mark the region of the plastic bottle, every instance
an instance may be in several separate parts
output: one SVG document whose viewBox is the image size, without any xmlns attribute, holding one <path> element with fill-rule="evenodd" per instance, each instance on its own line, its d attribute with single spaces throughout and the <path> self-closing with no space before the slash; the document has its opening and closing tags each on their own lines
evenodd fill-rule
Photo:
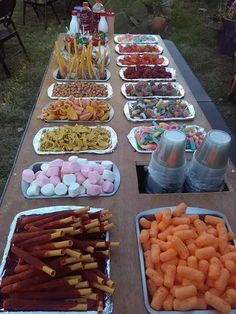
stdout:
<svg viewBox="0 0 236 314">
<path fill-rule="evenodd" d="M 102 0 L 96 0 L 96 3 L 94 4 L 92 8 L 93 18 L 93 31 L 97 32 L 98 30 L 98 26 L 100 19 L 100 13 L 104 11 L 105 11 L 105 9 L 102 3 Z"/>
<path fill-rule="evenodd" d="M 90 32 L 92 24 L 92 12 L 89 6 L 88 2 L 83 2 L 82 10 L 81 11 L 80 16 L 80 20 L 81 28 L 82 32 Z"/>
<path fill-rule="evenodd" d="M 77 6 L 73 8 L 75 9 L 74 10 L 78 11 L 77 12 L 77 17 L 79 26 L 80 28 L 80 14 L 82 7 L 81 6 Z"/>
<path fill-rule="evenodd" d="M 70 33 L 73 35 L 77 35 L 79 32 L 79 26 L 77 16 L 77 11 L 75 10 L 72 11 L 72 16 L 69 28 Z"/>
<path fill-rule="evenodd" d="M 101 12 L 100 15 L 100 20 L 98 26 L 98 31 L 106 34 L 108 33 L 108 24 L 106 20 L 106 14 L 105 12 Z"/>
</svg>

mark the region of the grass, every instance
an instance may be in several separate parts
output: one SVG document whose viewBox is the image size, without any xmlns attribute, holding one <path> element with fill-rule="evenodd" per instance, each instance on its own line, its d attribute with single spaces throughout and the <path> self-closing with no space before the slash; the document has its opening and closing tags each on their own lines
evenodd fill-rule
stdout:
<svg viewBox="0 0 236 314">
<path fill-rule="evenodd" d="M 38 20 L 31 8 L 27 9 L 26 26 L 22 25 L 22 3 L 18 1 L 13 17 L 21 37 L 30 56 L 31 61 L 28 62 L 21 50 L 17 40 L 13 39 L 6 43 L 5 48 L 6 56 L 6 61 L 13 76 L 7 80 L 4 73 L 1 69 L 0 76 L 0 133 L 1 131 L 0 144 L 1 149 L 0 158 L 0 194 L 3 189 L 8 175 L 13 164 L 16 152 L 31 110 L 37 98 L 37 93 L 55 41 L 59 33 L 65 31 L 65 25 L 69 24 L 68 20 L 63 20 L 64 13 L 62 4 L 57 10 L 63 24 L 59 25 L 49 9 L 48 27 L 47 31 L 44 30 L 43 19 Z M 198 1 L 182 0 L 175 1 L 174 8 L 171 15 L 168 28 L 163 37 L 173 40 L 205 88 L 224 116 L 228 124 L 236 131 L 236 106 L 234 106 L 227 101 L 227 96 L 230 86 L 230 81 L 235 71 L 232 58 L 226 56 L 219 53 L 218 46 L 218 41 L 216 37 L 212 35 L 208 26 L 209 21 L 208 14 L 198 11 L 199 5 Z M 201 6 L 205 6 L 214 5 L 213 1 L 202 1 Z M 142 32 L 148 32 L 145 28 Z M 120 32 L 117 28 L 116 32 Z"/>
</svg>

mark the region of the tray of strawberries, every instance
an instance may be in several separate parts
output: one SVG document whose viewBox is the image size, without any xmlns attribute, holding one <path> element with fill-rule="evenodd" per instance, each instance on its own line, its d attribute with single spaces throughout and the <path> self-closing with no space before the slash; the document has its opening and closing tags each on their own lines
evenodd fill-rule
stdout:
<svg viewBox="0 0 236 314">
<path fill-rule="evenodd" d="M 122 55 L 118 56 L 117 61 L 117 65 L 120 66 L 143 65 L 157 65 L 168 66 L 169 62 L 169 60 L 164 56 L 160 56 L 156 54 L 133 54 L 131 55 Z"/>
<path fill-rule="evenodd" d="M 163 51 L 163 47 L 157 44 L 136 44 L 138 43 L 130 44 L 120 44 L 122 43 L 115 45 L 115 51 L 120 54 L 143 54 L 147 53 L 152 54 L 161 54 Z"/>
</svg>

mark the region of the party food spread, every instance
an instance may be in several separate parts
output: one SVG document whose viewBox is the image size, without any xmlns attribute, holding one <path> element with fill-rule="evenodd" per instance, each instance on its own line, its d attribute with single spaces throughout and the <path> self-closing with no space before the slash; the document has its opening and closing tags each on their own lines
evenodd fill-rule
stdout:
<svg viewBox="0 0 236 314">
<path fill-rule="evenodd" d="M 42 114 L 38 117 L 45 121 L 63 120 L 76 121 L 98 121 L 103 122 L 109 120 L 111 107 L 108 103 L 103 100 L 93 99 L 77 99 L 73 96 L 71 96 L 65 100 L 57 100 L 50 103 L 42 109 Z"/>
<path fill-rule="evenodd" d="M 218 212 L 195 208 L 188 209 L 186 203 L 182 203 L 171 209 L 167 207 L 162 209 L 152 210 L 140 213 L 136 219 L 136 223 L 144 292 L 145 304 L 149 312 L 154 310 L 175 311 L 207 310 L 212 308 L 222 313 L 229 313 L 235 305 L 234 272 L 236 255 L 234 241 L 235 235 L 231 230 L 229 224 L 224 216 Z"/>
<path fill-rule="evenodd" d="M 53 208 L 43 208 L 41 214 L 35 214 L 19 215 L 10 240 L 8 251 L 1 283 L 1 295 L 3 299 L 3 310 L 30 311 L 54 311 L 58 310 L 71 311 L 94 310 L 101 314 L 107 305 L 108 295 L 112 295 L 115 289 L 115 284 L 109 276 L 109 269 L 107 265 L 110 255 L 111 248 L 119 247 L 119 242 L 110 242 L 107 237 L 108 232 L 113 226 L 111 219 L 111 212 L 107 209 L 89 211 L 89 207 L 71 208 L 64 207 L 59 211 L 52 212 Z"/>
</svg>

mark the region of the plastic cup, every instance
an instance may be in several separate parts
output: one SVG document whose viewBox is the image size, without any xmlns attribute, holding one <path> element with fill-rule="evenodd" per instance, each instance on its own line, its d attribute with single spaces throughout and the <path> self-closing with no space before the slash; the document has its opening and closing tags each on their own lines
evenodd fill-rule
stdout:
<svg viewBox="0 0 236 314">
<path fill-rule="evenodd" d="M 221 169 L 226 167 L 229 155 L 230 144 L 231 142 L 231 138 L 229 134 L 223 131 L 219 130 L 212 130 L 210 131 L 209 131 L 204 140 L 195 154 L 195 159 L 200 163 L 210 168 L 217 169 Z"/>
</svg>

